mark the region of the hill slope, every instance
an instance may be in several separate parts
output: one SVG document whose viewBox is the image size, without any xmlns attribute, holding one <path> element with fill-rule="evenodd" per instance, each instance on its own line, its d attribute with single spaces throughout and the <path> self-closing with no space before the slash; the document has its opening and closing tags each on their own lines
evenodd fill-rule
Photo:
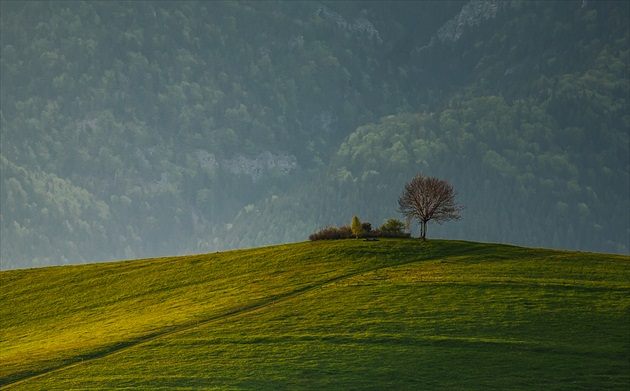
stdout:
<svg viewBox="0 0 630 391">
<path fill-rule="evenodd" d="M 0 345 L 0 387 L 11 389 L 296 389 L 415 389 L 419 387 L 528 389 L 550 387 L 557 389 L 626 389 L 630 383 L 628 373 L 630 313 L 630 258 L 623 256 L 556 251 L 467 242 L 398 240 L 370 242 L 352 240 L 333 242 L 310 242 L 214 254 L 102 264 L 0 272 L 0 327 L 3 335 Z"/>
</svg>

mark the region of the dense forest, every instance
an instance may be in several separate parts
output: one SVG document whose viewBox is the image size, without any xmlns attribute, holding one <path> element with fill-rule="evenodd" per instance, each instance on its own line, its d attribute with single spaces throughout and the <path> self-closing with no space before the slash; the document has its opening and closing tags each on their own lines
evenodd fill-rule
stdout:
<svg viewBox="0 0 630 391">
<path fill-rule="evenodd" d="M 174 2 L 158 1 L 101 2 L 85 1 L 0 2 L 0 117 L 1 135 L 0 262 L 3 269 L 217 251 L 303 240 L 321 227 L 349 224 L 354 214 L 378 226 L 396 214 L 396 201 L 404 185 L 418 172 L 448 180 L 458 191 L 458 201 L 467 207 L 461 221 L 429 228 L 433 236 L 603 252 L 629 253 L 630 225 L 629 3 L 624 1 L 564 1 L 548 2 L 475 0 L 469 1 Z"/>
</svg>

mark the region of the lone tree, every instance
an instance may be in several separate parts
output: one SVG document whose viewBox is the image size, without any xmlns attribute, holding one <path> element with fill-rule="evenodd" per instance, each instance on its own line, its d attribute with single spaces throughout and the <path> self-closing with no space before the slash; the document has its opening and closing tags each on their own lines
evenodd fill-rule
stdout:
<svg viewBox="0 0 630 391">
<path fill-rule="evenodd" d="M 406 183 L 404 190 L 398 200 L 399 207 L 398 211 L 402 214 L 409 220 L 417 219 L 420 224 L 420 238 L 426 241 L 427 223 L 432 220 L 440 224 L 446 221 L 453 220 L 459 220 L 461 217 L 460 212 L 465 208 L 455 203 L 454 198 L 456 194 L 453 188 L 447 181 L 432 177 L 426 177 L 420 174 L 413 178 L 411 182 Z"/>
</svg>

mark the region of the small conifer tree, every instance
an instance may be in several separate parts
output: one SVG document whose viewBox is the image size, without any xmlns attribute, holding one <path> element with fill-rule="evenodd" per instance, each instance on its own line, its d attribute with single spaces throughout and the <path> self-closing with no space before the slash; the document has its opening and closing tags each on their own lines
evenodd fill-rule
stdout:
<svg viewBox="0 0 630 391">
<path fill-rule="evenodd" d="M 357 216 L 355 215 L 352 220 L 351 228 L 353 236 L 354 234 L 357 239 L 363 232 L 363 227 L 361 222 Z"/>
</svg>

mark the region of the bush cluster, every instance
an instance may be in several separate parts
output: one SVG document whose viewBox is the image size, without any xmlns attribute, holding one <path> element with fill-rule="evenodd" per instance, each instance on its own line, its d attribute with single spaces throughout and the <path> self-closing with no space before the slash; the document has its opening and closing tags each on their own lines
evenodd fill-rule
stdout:
<svg viewBox="0 0 630 391">
<path fill-rule="evenodd" d="M 345 225 L 341 227 L 328 227 L 324 228 L 319 231 L 309 235 L 309 240 L 313 241 L 318 240 L 329 240 L 344 239 L 353 238 L 352 229 L 348 226 Z"/>
<path fill-rule="evenodd" d="M 370 222 L 361 222 L 362 230 L 358 237 L 361 238 L 409 238 L 411 234 L 403 231 L 404 225 L 402 222 L 394 219 L 389 219 L 387 222 L 377 229 L 373 230 Z M 327 240 L 350 239 L 355 237 L 350 226 L 344 225 L 340 227 L 327 227 L 309 235 L 309 240 L 313 241 L 320 240 Z"/>
</svg>

